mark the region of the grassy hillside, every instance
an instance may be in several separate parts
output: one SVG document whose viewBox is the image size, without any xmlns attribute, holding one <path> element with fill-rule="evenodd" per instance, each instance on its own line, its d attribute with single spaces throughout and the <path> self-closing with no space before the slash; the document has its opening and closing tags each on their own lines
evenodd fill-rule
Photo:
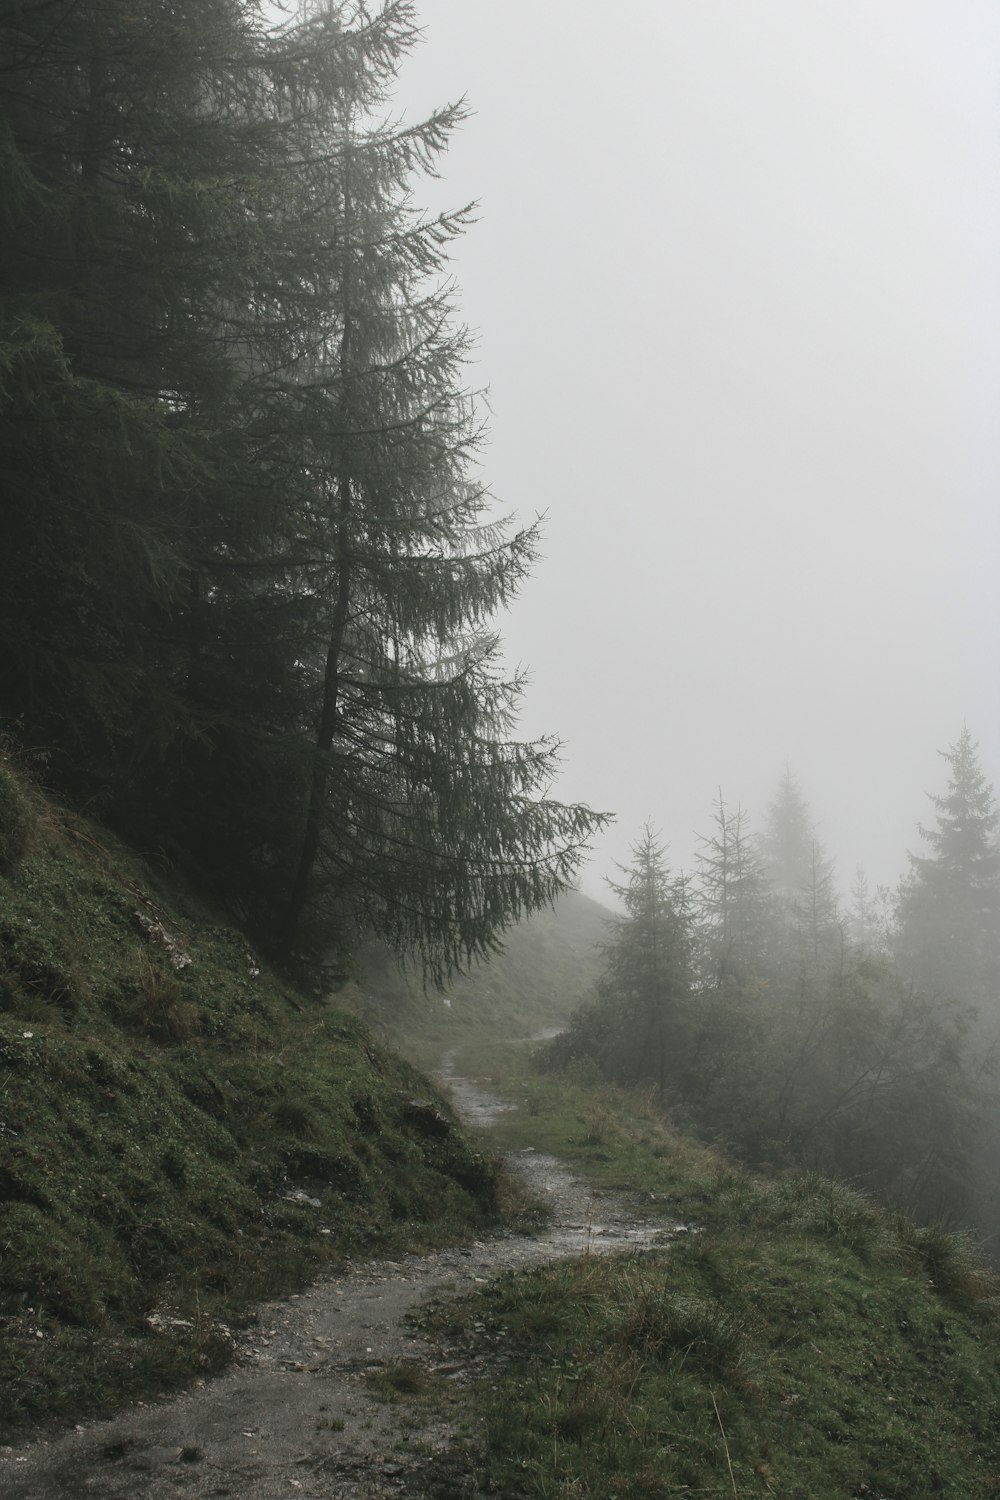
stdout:
<svg viewBox="0 0 1000 1500">
<path fill-rule="evenodd" d="M 451 982 L 445 995 L 425 994 L 418 978 L 401 972 L 384 954 L 373 951 L 364 956 L 362 986 L 348 986 L 345 996 L 374 1027 L 426 1067 L 436 1064 L 446 1050 L 458 1048 L 461 1054 L 478 1055 L 498 1041 L 534 1036 L 545 1030 L 564 1027 L 573 1011 L 592 996 L 602 965 L 600 946 L 607 938 L 608 909 L 578 892 L 568 892 L 551 908 L 544 908 L 508 931 L 500 955 Z"/>
<path fill-rule="evenodd" d="M 535 1073 L 529 1047 L 502 1041 L 556 1025 L 566 1014 L 557 966 L 603 935 L 600 908 L 564 940 L 559 930 L 571 905 L 546 915 L 546 944 L 520 962 L 530 924 L 513 935 L 506 952 L 433 1022 L 434 1047 L 456 1047 L 460 1070 L 477 1073 L 520 1107 L 501 1116 L 493 1135 L 506 1150 L 549 1149 L 597 1185 L 626 1190 L 648 1214 L 691 1226 L 667 1251 L 645 1257 L 582 1258 L 503 1278 L 462 1304 L 445 1306 L 431 1321 L 486 1364 L 470 1404 L 480 1482 L 496 1492 L 548 1500 L 628 1500 L 641 1496 L 781 1497 L 787 1500 L 995 1500 L 1000 1494 L 1000 1283 L 963 1238 L 880 1209 L 849 1187 L 817 1175 L 789 1172 L 770 1178 L 750 1172 L 672 1129 L 647 1099 L 572 1076 Z M 419 1045 L 408 1018 L 402 1028 L 407 1048 Z M 591 984 L 600 963 L 589 957 Z"/>
<path fill-rule="evenodd" d="M 366 1004 L 358 985 L 346 985 L 335 1004 L 299 993 L 261 965 L 243 936 L 179 884 L 76 815 L 47 802 L 0 761 L 0 1422 L 6 1434 L 30 1422 L 102 1409 L 219 1366 L 229 1355 L 227 1327 L 255 1297 L 294 1285 L 359 1247 L 431 1244 L 476 1231 L 497 1217 L 498 1173 L 451 1123 L 444 1101 L 345 1007 Z M 795 1173 L 768 1181 L 677 1135 L 640 1097 L 532 1072 L 529 1048 L 499 1043 L 557 1024 L 594 979 L 604 913 L 579 897 L 512 933 L 505 959 L 456 986 L 449 1009 L 385 971 L 375 1004 L 387 1025 L 397 1004 L 407 1052 L 433 1060 L 450 1045 L 520 1104 L 497 1127 L 501 1147 L 553 1149 L 595 1182 L 628 1190 L 651 1213 L 692 1227 L 666 1254 L 571 1261 L 509 1277 L 435 1316 L 450 1337 L 474 1346 L 485 1374 L 469 1392 L 483 1485 L 508 1495 L 619 1500 L 646 1495 L 782 1496 L 782 1500 L 989 1500 L 1000 1492 L 1000 1286 L 959 1240 L 881 1211 L 843 1185 Z"/>
<path fill-rule="evenodd" d="M 494 1215 L 497 1184 L 494 1167 L 421 1102 L 431 1097 L 427 1081 L 373 1039 L 354 1015 L 291 989 L 260 963 L 241 934 L 186 890 L 85 820 L 48 802 L 0 760 L 0 1419 L 3 1425 L 95 1408 L 224 1362 L 229 1347 L 224 1326 L 250 1299 L 299 1281 L 359 1245 L 440 1242 L 482 1225 Z"/>
<path fill-rule="evenodd" d="M 480 1461 L 497 1493 L 560 1500 L 629 1500 L 641 1496 L 779 1496 L 784 1500 L 994 1500 L 1000 1491 L 1000 1285 L 960 1239 L 882 1211 L 842 1184 L 795 1172 L 773 1181 L 747 1172 L 675 1133 L 636 1095 L 530 1074 L 520 1056 L 491 1058 L 492 1088 L 505 1085 L 522 1108 L 503 1117 L 498 1128 L 507 1146 L 553 1149 L 592 1181 L 631 1190 L 650 1213 L 681 1220 L 692 1228 L 666 1252 L 640 1257 L 584 1258 L 505 1278 L 466 1303 L 437 1314 L 438 1327 L 481 1351 L 484 1341 L 499 1362 L 475 1388 L 473 1411 L 487 1437 Z"/>
</svg>

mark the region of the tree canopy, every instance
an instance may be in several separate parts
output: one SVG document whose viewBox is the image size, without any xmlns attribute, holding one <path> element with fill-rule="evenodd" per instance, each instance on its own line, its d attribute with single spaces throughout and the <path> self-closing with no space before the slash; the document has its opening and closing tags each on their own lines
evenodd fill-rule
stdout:
<svg viewBox="0 0 1000 1500">
<path fill-rule="evenodd" d="M 414 203 L 420 176 L 433 172 L 465 110 L 455 103 L 416 123 L 391 117 L 390 91 L 418 32 L 410 0 L 377 7 L 317 0 L 274 22 L 249 0 L 50 2 L 19 7 L 3 24 L 0 143 L 0 465 L 7 493 L 0 515 L 0 706 L 7 729 L 48 757 L 48 777 L 133 835 L 189 866 L 287 950 L 309 936 L 325 943 L 365 927 L 420 958 L 432 979 L 490 949 L 507 923 L 556 895 L 571 880 L 600 816 L 551 798 L 559 742 L 518 740 L 515 724 L 523 680 L 505 673 L 494 617 L 511 602 L 538 552 L 538 530 L 505 520 L 477 471 L 482 405 L 468 383 L 468 337 L 456 315 L 447 256 L 471 211 L 427 217 Z"/>
</svg>

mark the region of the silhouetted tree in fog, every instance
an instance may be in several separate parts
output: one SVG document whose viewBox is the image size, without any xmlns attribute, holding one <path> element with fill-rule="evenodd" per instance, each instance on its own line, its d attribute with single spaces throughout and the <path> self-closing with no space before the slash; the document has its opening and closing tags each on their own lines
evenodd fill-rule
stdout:
<svg viewBox="0 0 1000 1500">
<path fill-rule="evenodd" d="M 759 839 L 750 831 L 748 815 L 741 806 L 727 806 L 721 792 L 714 807 L 714 832 L 701 838 L 694 902 L 699 919 L 699 942 L 704 981 L 723 985 L 728 979 L 760 972 L 768 949 L 768 928 L 774 912 L 771 889 L 764 870 Z"/>
<path fill-rule="evenodd" d="M 605 965 L 596 1003 L 578 1012 L 569 1030 L 552 1045 L 551 1061 L 590 1060 L 605 1076 L 623 1083 L 651 1083 L 665 1096 L 683 1071 L 689 1038 L 692 977 L 691 917 L 685 880 L 671 875 L 655 832 L 648 824 L 641 839 L 633 846 L 633 863 L 623 870 L 624 882 L 608 882 L 624 906 L 624 915 L 612 919 L 612 935 L 604 950 Z"/>
<path fill-rule="evenodd" d="M 930 796 L 937 815 L 933 826 L 920 826 L 920 832 L 931 853 L 910 856 L 911 872 L 899 890 L 897 953 L 901 971 L 929 993 L 973 1003 L 991 1028 L 1000 1020 L 1000 851 L 997 844 L 1000 817 L 993 791 L 980 765 L 976 745 L 965 727 L 956 743 L 942 754 L 948 766 L 948 785 L 944 794 Z"/>
<path fill-rule="evenodd" d="M 766 812 L 761 843 L 764 870 L 775 901 L 775 938 L 786 948 L 788 961 L 814 967 L 835 952 L 839 944 L 838 913 L 832 866 L 816 834 L 810 809 L 790 768 L 785 770 Z"/>
<path fill-rule="evenodd" d="M 797 903 L 810 874 L 811 853 L 815 837 L 812 815 L 793 772 L 786 766 L 766 810 L 760 843 L 764 872 L 778 898 L 791 907 Z"/>
</svg>

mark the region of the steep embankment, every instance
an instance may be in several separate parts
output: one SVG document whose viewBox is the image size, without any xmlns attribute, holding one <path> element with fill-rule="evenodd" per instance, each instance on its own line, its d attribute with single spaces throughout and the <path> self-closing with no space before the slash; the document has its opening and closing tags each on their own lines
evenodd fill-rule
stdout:
<svg viewBox="0 0 1000 1500">
<path fill-rule="evenodd" d="M 0 1268 L 0 1415 L 2 1426 L 106 1407 L 120 1398 L 226 1362 L 231 1344 L 225 1325 L 250 1298 L 293 1285 L 355 1245 L 442 1243 L 488 1221 L 495 1209 L 496 1173 L 447 1120 L 447 1107 L 411 1067 L 373 1042 L 358 1019 L 284 984 L 255 956 L 243 935 L 183 888 L 87 821 L 43 799 L 0 761 L 0 1194 L 3 1252 Z"/>
<path fill-rule="evenodd" d="M 78 1426 L 56 1440 L 0 1451 L 0 1490 L 12 1500 L 37 1500 L 99 1493 L 103 1500 L 162 1500 L 182 1487 L 189 1500 L 208 1500 L 226 1490 L 245 1500 L 275 1500 L 291 1491 L 346 1500 L 382 1500 L 391 1496 L 445 1500 L 482 1493 L 475 1478 L 483 1457 L 468 1419 L 470 1388 L 496 1372 L 497 1350 L 487 1338 L 477 1350 L 456 1352 L 446 1337 L 414 1327 L 413 1315 L 432 1295 L 442 1308 L 498 1275 L 585 1252 L 589 1255 L 668 1244 L 676 1232 L 669 1220 L 649 1220 L 631 1197 L 591 1189 L 549 1156 L 533 1151 L 520 1153 L 511 1165 L 552 1212 L 539 1233 L 491 1235 L 458 1249 L 359 1262 L 294 1297 L 260 1307 L 258 1323 L 241 1336 L 233 1370 L 174 1399 L 153 1401 L 103 1422 Z M 448 1079 L 465 1120 L 488 1127 L 507 1107 L 465 1079 Z"/>
</svg>

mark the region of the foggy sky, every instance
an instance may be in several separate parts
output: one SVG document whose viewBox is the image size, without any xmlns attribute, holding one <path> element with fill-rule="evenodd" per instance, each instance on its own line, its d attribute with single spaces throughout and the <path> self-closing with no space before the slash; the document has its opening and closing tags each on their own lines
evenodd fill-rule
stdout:
<svg viewBox="0 0 1000 1500">
<path fill-rule="evenodd" d="M 669 843 L 672 863 L 690 868 L 696 832 L 708 832 L 716 790 L 749 808 L 755 827 L 786 762 L 796 772 L 845 889 L 860 861 L 873 881 L 895 883 L 947 771 L 937 754 L 969 724 L 994 783 L 1000 782 L 998 506 L 1000 379 L 1000 8 L 991 0 L 630 0 L 614 7 L 578 0 L 422 0 L 426 38 L 402 71 L 396 104 L 412 118 L 466 93 L 475 113 L 455 140 L 440 182 L 418 192 L 429 207 L 480 201 L 480 220 L 455 252 L 460 311 L 480 336 L 475 379 L 489 385 L 493 419 L 483 468 L 501 502 L 525 520 L 546 511 L 545 559 L 502 627 L 510 659 L 532 669 L 521 727 L 525 736 L 556 731 L 567 743 L 559 794 L 619 814 L 582 883 L 595 896 L 650 816 Z"/>
</svg>

